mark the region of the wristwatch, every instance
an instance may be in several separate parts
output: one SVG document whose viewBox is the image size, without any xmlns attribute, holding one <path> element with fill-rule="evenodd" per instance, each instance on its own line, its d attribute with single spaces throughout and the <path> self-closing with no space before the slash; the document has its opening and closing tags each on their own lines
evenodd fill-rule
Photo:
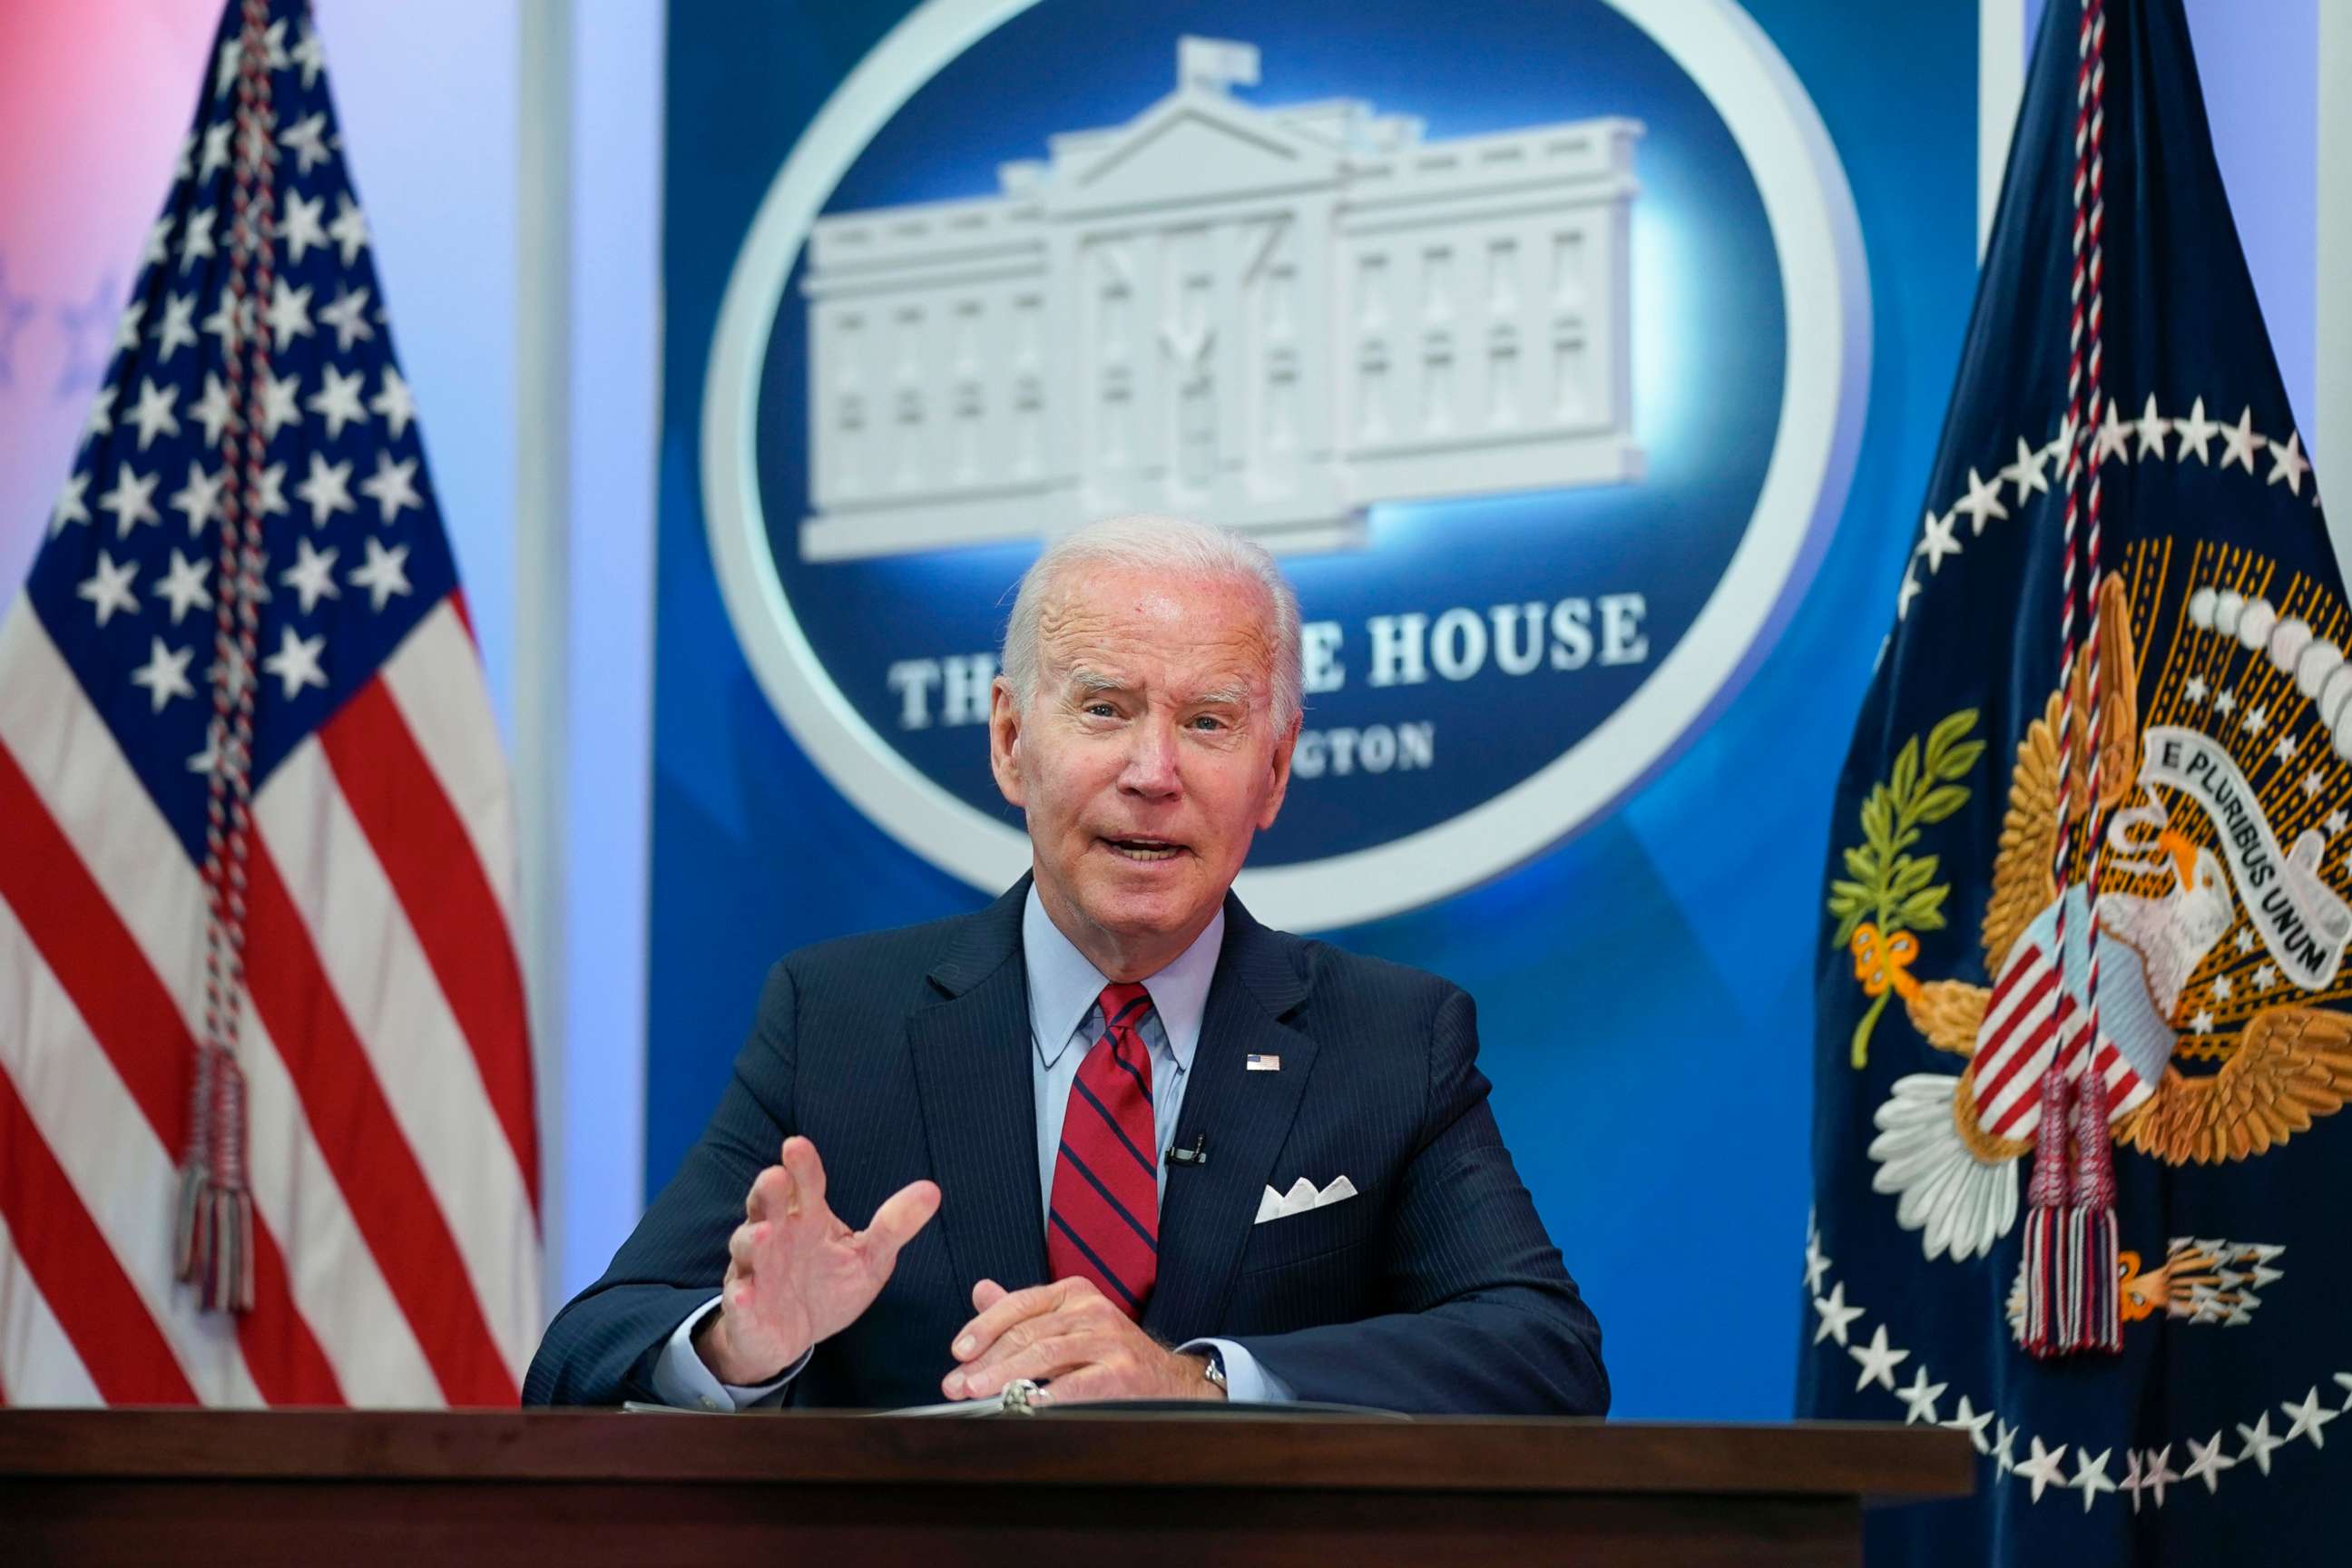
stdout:
<svg viewBox="0 0 2352 1568">
<path fill-rule="evenodd" d="M 1221 1394 L 1230 1398 L 1226 1373 L 1223 1364 L 1221 1352 L 1214 1347 L 1204 1347 L 1202 1352 L 1204 1357 L 1203 1374 L 1206 1381 L 1216 1388 Z"/>
</svg>

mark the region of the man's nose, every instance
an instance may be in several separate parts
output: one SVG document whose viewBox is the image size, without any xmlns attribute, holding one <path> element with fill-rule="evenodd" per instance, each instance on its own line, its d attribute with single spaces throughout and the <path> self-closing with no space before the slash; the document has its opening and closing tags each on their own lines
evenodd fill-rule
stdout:
<svg viewBox="0 0 2352 1568">
<path fill-rule="evenodd" d="M 1152 798 L 1163 798 L 1176 794 L 1180 787 L 1176 740 L 1172 721 L 1150 718 L 1130 727 L 1128 757 L 1119 783 L 1124 791 Z"/>
</svg>

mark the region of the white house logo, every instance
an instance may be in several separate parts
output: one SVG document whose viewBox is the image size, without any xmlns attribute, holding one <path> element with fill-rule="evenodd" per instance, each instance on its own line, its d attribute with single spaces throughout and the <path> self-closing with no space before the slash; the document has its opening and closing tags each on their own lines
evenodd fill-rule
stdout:
<svg viewBox="0 0 2352 1568">
<path fill-rule="evenodd" d="M 1801 587 L 1844 495 L 1867 378 L 1867 295 L 1849 195 L 1808 100 L 1759 31 L 1726 0 L 1573 0 L 1524 40 L 1580 91 L 1531 90 L 1433 48 L 1415 104 L 1281 93 L 1286 56 L 1070 0 L 938 0 L 917 10 L 845 83 L 782 170 L 735 265 L 712 353 L 703 426 L 703 496 L 730 614 L 762 685 L 803 746 L 849 798 L 912 850 L 987 889 L 1026 866 L 1027 844 L 987 778 L 983 719 L 1005 592 L 1045 537 L 1113 511 L 1178 511 L 1242 531 L 1285 555 L 1306 610 L 1308 713 L 1286 816 L 1260 842 L 1240 891 L 1276 924 L 1325 928 L 1409 908 L 1490 877 L 1567 834 L 1652 772 L 1737 683 Z M 1319 81 L 1365 47 L 1338 6 L 1297 64 Z M 1072 61 L 1098 62 L 1094 120 L 1053 124 L 1026 104 L 1074 103 Z M 1156 36 L 1173 89 L 1136 96 L 1120 48 Z M 957 148 L 1025 140 L 1024 155 L 978 163 Z M 1645 82 L 1639 102 L 1594 104 L 1617 81 Z M 1601 113 L 1531 113 L 1563 98 Z"/>
<path fill-rule="evenodd" d="M 1351 100 L 1256 110 L 1227 91 L 1259 79 L 1259 52 L 1246 44 L 1183 38 L 1175 90 L 1126 125 L 1055 136 L 1047 159 L 1005 164 L 996 196 L 823 217 L 809 240 L 811 516 L 800 533 L 804 557 L 832 560 L 1013 539 L 1032 539 L 1108 513 L 1150 510 L 1200 516 L 1291 550 L 1360 545 L 1369 504 L 1629 480 L 1641 469 L 1631 429 L 1627 247 L 1638 124 L 1612 119 L 1426 144 L 1418 122 Z"/>
</svg>

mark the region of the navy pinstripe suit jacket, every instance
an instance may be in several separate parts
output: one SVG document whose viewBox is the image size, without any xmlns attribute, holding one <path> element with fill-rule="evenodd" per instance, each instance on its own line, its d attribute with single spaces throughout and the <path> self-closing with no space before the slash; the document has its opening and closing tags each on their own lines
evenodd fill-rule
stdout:
<svg viewBox="0 0 2352 1568">
<path fill-rule="evenodd" d="M 1161 1259 L 1143 1326 L 1168 1344 L 1212 1334 L 1238 1341 L 1302 1397 L 1423 1412 L 1601 1414 L 1610 1401 L 1598 1330 L 1515 1172 L 1488 1107 L 1470 997 L 1439 978 L 1266 929 L 1228 895 L 1226 927 L 1175 1143 L 1206 1136 L 1207 1163 L 1169 1172 L 1160 1226 Z M 654 1397 L 651 1369 L 676 1326 L 716 1291 L 749 1185 L 793 1131 L 811 1137 L 825 1162 L 831 1206 L 856 1226 L 904 1183 L 928 1175 L 943 1189 L 941 1212 L 902 1252 L 894 1277 L 859 1321 L 819 1347 L 789 1394 L 795 1406 L 890 1406 L 936 1401 L 973 1283 L 985 1276 L 1014 1289 L 1046 1279 L 1021 934 L 1027 879 L 977 914 L 811 946 L 775 965 L 731 1081 L 703 1135 L 601 1279 L 564 1309 L 549 1331 L 525 1381 L 525 1404 L 601 1405 Z M 1359 1197 L 1255 1226 L 1262 1191 L 1346 1174 Z M 1244 1071 L 1251 1053 L 1280 1057 L 1279 1072 Z"/>
</svg>

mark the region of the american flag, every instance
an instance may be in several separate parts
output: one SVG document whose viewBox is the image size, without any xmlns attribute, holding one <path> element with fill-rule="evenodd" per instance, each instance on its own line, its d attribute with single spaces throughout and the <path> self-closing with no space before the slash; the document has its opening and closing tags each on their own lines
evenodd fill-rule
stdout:
<svg viewBox="0 0 2352 1568">
<path fill-rule="evenodd" d="M 541 1323 L 537 1152 L 526 1008 L 514 938 L 515 826 L 487 691 L 338 134 L 319 44 L 302 0 L 231 3 L 186 143 L 74 465 L 24 591 L 0 621 L 0 1397 L 16 1404 L 512 1405 Z"/>
</svg>

